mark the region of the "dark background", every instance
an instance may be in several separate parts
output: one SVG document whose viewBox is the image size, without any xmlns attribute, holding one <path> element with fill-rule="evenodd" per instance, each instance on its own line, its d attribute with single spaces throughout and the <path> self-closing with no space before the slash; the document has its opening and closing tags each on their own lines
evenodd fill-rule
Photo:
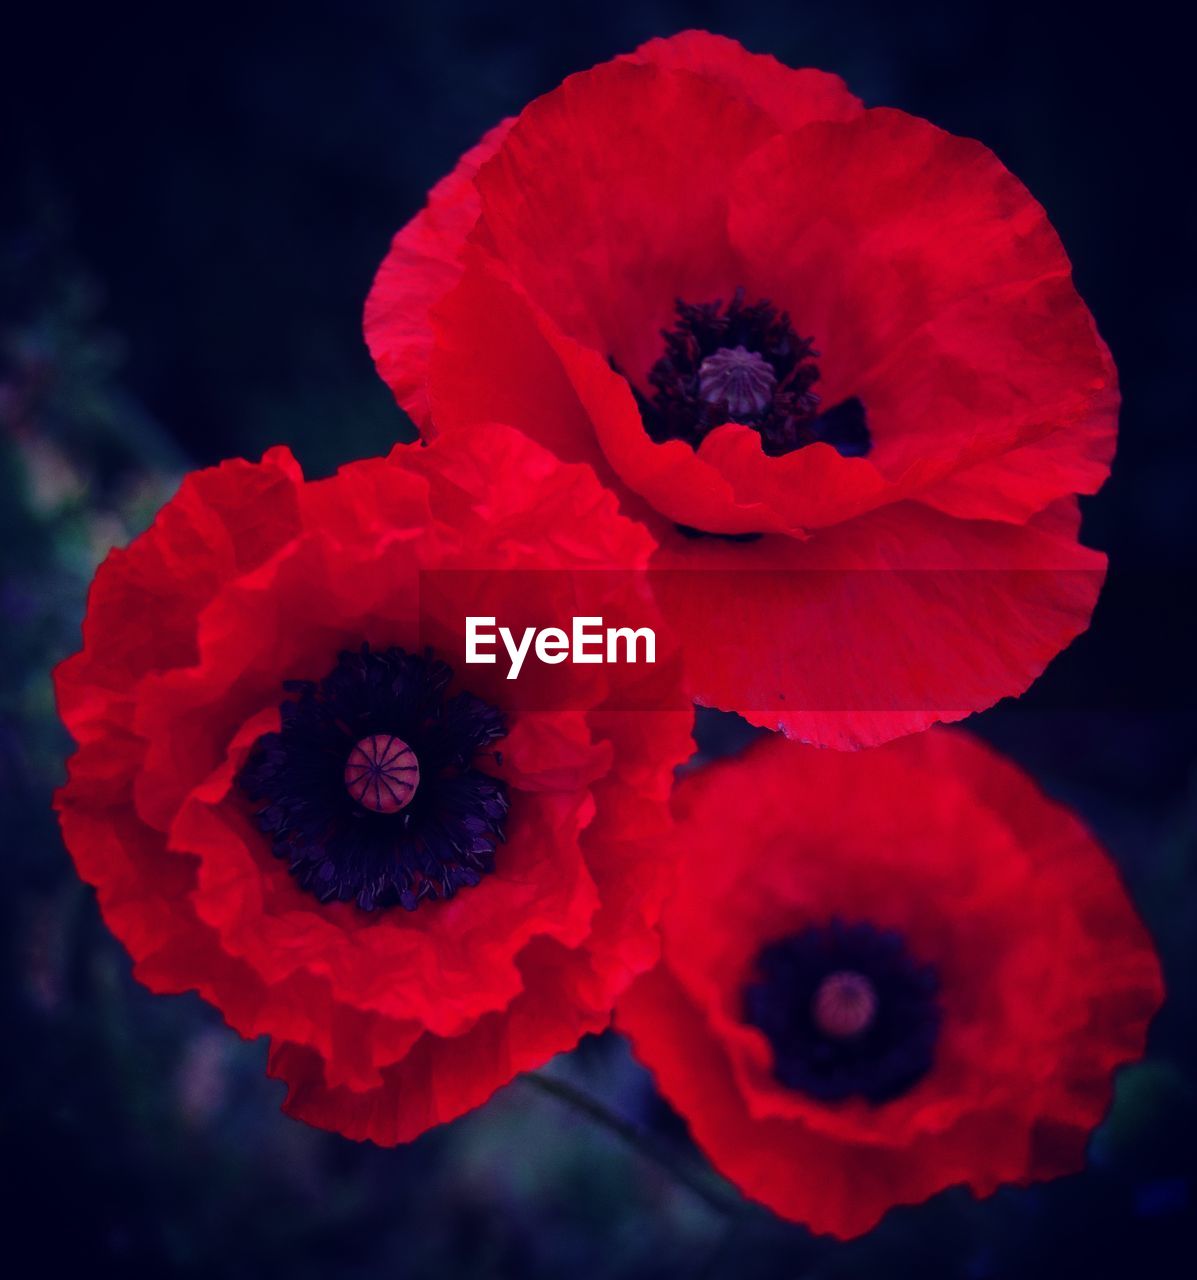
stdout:
<svg viewBox="0 0 1197 1280">
<path fill-rule="evenodd" d="M 1140 3 L 1115 15 L 1061 4 L 721 3 L 562 6 L 510 3 L 224 4 L 23 6 L 5 17 L 0 89 L 0 801 L 0 943 L 5 963 L 0 1141 L 9 1260 L 19 1275 L 80 1265 L 99 1275 L 506 1277 L 1170 1276 L 1192 1265 L 1197 1090 L 1194 730 L 1197 724 L 1191 629 L 1197 547 L 1191 61 L 1173 6 Z M 155 999 L 139 988 L 62 849 L 48 806 L 67 745 L 54 717 L 48 667 L 75 648 L 86 583 L 105 550 L 141 529 L 187 467 L 288 442 L 312 475 L 386 448 L 409 429 L 374 374 L 360 336 L 360 306 L 391 234 L 483 130 L 576 70 L 684 26 L 707 26 L 788 61 L 838 71 L 867 103 L 895 105 L 987 143 L 1046 205 L 1122 374 L 1125 402 L 1115 476 L 1086 507 L 1085 539 L 1111 553 L 1111 577 L 1091 628 L 1025 697 L 970 722 L 1081 811 L 1110 847 L 1161 949 L 1171 993 L 1143 1064 L 1122 1073 L 1113 1116 L 1095 1137 L 1087 1173 L 978 1204 L 958 1190 L 892 1215 L 866 1239 L 839 1246 L 749 1209 L 721 1215 L 601 1127 L 517 1082 L 480 1112 L 392 1152 L 307 1129 L 279 1115 L 282 1087 L 264 1079 L 265 1044 L 243 1044 L 196 998 Z M 678 1159 L 692 1159 L 684 1134 L 615 1037 L 603 1037 L 552 1068 L 658 1133 Z M 722 721 L 705 729 L 715 747 L 735 732 Z"/>
</svg>

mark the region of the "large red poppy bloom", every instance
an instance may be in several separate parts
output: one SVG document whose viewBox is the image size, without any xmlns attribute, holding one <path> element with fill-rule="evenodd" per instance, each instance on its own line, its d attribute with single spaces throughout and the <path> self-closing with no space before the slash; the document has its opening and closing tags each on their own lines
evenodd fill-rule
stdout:
<svg viewBox="0 0 1197 1280">
<path fill-rule="evenodd" d="M 587 461 L 655 535 L 661 592 L 685 641 L 690 687 L 697 699 L 810 741 L 858 747 L 962 716 L 1024 689 L 1087 624 L 1104 572 L 1104 557 L 1078 545 L 1076 496 L 1099 488 L 1113 453 L 1118 399 L 1115 368 L 1070 277 L 1070 263 L 1042 208 L 986 148 L 896 110 L 864 109 L 835 76 L 788 68 L 719 37 L 691 31 L 576 76 L 491 132 L 431 194 L 427 207 L 398 233 L 367 301 L 364 332 L 381 373 L 427 435 L 507 421 L 569 461 Z"/>
<path fill-rule="evenodd" d="M 1080 1169 L 1087 1136 L 1110 1105 L 1113 1068 L 1142 1054 L 1146 1026 L 1163 998 L 1158 960 L 1113 867 L 1077 819 L 1042 794 L 1022 771 L 963 733 L 938 729 L 856 757 L 806 748 L 776 736 L 684 780 L 676 792 L 677 842 L 685 866 L 663 916 L 662 963 L 632 986 L 617 1009 L 617 1021 L 714 1164 L 749 1195 L 818 1232 L 848 1237 L 868 1230 L 892 1206 L 917 1202 L 950 1185 L 965 1183 L 979 1194 Z"/>
<path fill-rule="evenodd" d="M 134 957 L 136 976 L 155 992 L 199 991 L 242 1035 L 271 1037 L 269 1071 L 289 1084 L 286 1110 L 314 1124 L 387 1144 L 407 1139 L 480 1103 L 499 1085 L 608 1023 L 614 996 L 656 957 L 655 921 L 669 864 L 654 852 L 667 819 L 672 767 L 690 751 L 688 713 L 651 710 L 656 693 L 635 696 L 639 680 L 659 681 L 666 666 L 553 666 L 561 685 L 506 679 L 506 666 L 461 666 L 464 614 L 496 615 L 513 626 L 558 624 L 583 602 L 589 611 L 650 625 L 630 568 L 644 565 L 652 544 L 584 467 L 566 467 L 516 432 L 497 430 L 476 442 L 451 441 L 345 467 L 333 479 L 306 483 L 286 449 L 191 475 L 148 532 L 100 567 L 88 603 L 83 650 L 56 671 L 60 712 L 79 746 L 57 804 L 66 841 L 82 876 L 96 887 L 105 920 Z M 617 564 L 619 575 L 581 573 Z"/>
</svg>

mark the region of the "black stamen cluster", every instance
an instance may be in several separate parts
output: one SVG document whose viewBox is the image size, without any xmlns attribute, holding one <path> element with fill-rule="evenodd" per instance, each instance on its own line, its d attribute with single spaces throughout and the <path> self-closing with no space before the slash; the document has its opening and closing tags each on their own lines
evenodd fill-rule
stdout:
<svg viewBox="0 0 1197 1280">
<path fill-rule="evenodd" d="M 773 1048 L 775 1077 L 786 1086 L 830 1102 L 859 1096 L 876 1105 L 906 1093 L 932 1067 L 941 1020 L 936 970 L 913 959 L 899 933 L 879 930 L 868 923 L 848 924 L 836 920 L 825 926 L 813 926 L 764 948 L 757 960 L 757 980 L 744 990 L 744 1020 L 764 1032 Z M 860 975 L 871 984 L 878 1000 L 872 1023 L 858 1036 L 840 1039 L 821 1032 L 812 1007 L 819 987 L 831 974 L 848 972 Z"/>
<path fill-rule="evenodd" d="M 283 687 L 295 697 L 281 703 L 282 728 L 257 740 L 237 781 L 254 806 L 254 819 L 302 887 L 322 900 L 356 901 L 365 911 L 397 904 L 411 911 L 426 899 L 450 899 L 461 887 L 475 885 L 493 866 L 496 845 L 504 839 L 502 824 L 508 810 L 506 785 L 476 768 L 478 753 L 507 733 L 503 713 L 469 693 L 446 694 L 454 672 L 443 662 L 394 647 L 375 653 L 365 644 L 359 652 L 342 651 L 332 672 L 319 682 L 289 681 Z M 375 734 L 393 734 L 411 747 L 419 762 L 419 786 L 410 803 L 399 813 L 375 813 L 355 801 L 345 785 L 345 765 L 356 743 Z"/>
<path fill-rule="evenodd" d="M 797 336 L 788 315 L 764 300 L 746 306 L 744 289 L 738 288 L 726 308 L 721 300 L 698 304 L 675 302 L 677 322 L 673 330 L 661 331 L 666 350 L 649 371 L 648 381 L 655 391 L 649 398 L 633 388 L 647 433 L 654 441 L 683 440 L 696 450 L 711 429 L 731 421 L 758 431 L 764 453 L 777 457 L 819 441 L 830 444 L 845 456 L 864 456 L 872 446 L 862 403 L 855 397 L 820 413 L 820 398 L 812 389 L 820 376 L 813 341 Z M 772 371 L 772 393 L 754 410 L 708 398 L 712 379 L 702 377 L 703 364 L 718 352 L 739 349 L 759 355 Z"/>
</svg>

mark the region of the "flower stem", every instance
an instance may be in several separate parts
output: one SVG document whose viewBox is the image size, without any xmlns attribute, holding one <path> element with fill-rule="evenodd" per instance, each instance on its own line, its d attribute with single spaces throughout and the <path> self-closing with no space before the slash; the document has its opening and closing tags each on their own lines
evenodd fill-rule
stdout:
<svg viewBox="0 0 1197 1280">
<path fill-rule="evenodd" d="M 520 1077 L 526 1084 L 558 1100 L 615 1134 L 638 1154 L 650 1160 L 698 1197 L 711 1209 L 728 1218 L 740 1217 L 744 1206 L 737 1194 L 722 1180 L 679 1153 L 672 1150 L 644 1127 L 620 1115 L 595 1098 L 556 1077 L 539 1072 L 531 1072 Z"/>
</svg>

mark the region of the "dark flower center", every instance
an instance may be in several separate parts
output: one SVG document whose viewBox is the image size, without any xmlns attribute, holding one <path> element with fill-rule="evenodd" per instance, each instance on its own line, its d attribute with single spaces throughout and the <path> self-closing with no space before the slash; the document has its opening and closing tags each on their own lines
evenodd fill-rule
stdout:
<svg viewBox="0 0 1197 1280">
<path fill-rule="evenodd" d="M 375 734 L 358 742 L 350 753 L 345 767 L 344 780 L 350 795 L 366 809 L 379 813 L 394 813 L 406 807 L 414 796 L 419 783 L 419 764 L 414 752 L 402 739 L 390 734 Z"/>
<path fill-rule="evenodd" d="M 236 781 L 254 805 L 254 818 L 301 887 L 323 900 L 353 900 L 366 911 L 397 904 L 411 911 L 424 899 L 448 899 L 492 869 L 508 806 L 506 785 L 477 768 L 481 752 L 507 732 L 502 712 L 468 693 L 447 694 L 453 671 L 435 657 L 410 654 L 397 647 L 374 653 L 365 646 L 358 652 L 342 651 L 333 670 L 320 681 L 287 681 L 283 688 L 296 696 L 281 703 L 281 730 L 259 737 Z"/>
<path fill-rule="evenodd" d="M 912 958 L 901 935 L 865 923 L 848 925 L 835 920 L 826 926 L 813 926 L 765 947 L 757 959 L 757 977 L 744 992 L 744 1018 L 767 1035 L 773 1051 L 775 1076 L 784 1086 L 830 1101 L 859 1096 L 876 1105 L 904 1094 L 932 1068 L 941 1020 L 936 971 Z"/>
<path fill-rule="evenodd" d="M 776 377 L 771 366 L 764 357 L 741 346 L 733 348 L 721 348 L 702 362 L 698 369 L 699 394 L 706 403 L 713 406 L 724 405 L 734 417 L 755 417 L 763 413 L 771 404 L 776 386 Z"/>
<path fill-rule="evenodd" d="M 649 398 L 635 391 L 645 428 L 653 441 L 682 440 L 697 449 L 710 430 L 729 421 L 749 426 L 759 433 L 764 453 L 777 457 L 816 442 L 828 443 L 844 456 L 864 456 L 872 447 L 863 404 L 855 396 L 824 411 L 813 387 L 820 377 L 813 340 L 798 337 L 787 316 L 765 300 L 746 306 L 742 287 L 725 307 L 721 300 L 698 304 L 676 301 L 676 326 L 662 334 L 666 348 L 647 375 L 654 392 Z"/>
<path fill-rule="evenodd" d="M 877 993 L 871 981 L 864 975 L 851 971 L 837 971 L 824 978 L 816 989 L 811 1005 L 811 1017 L 819 1032 L 831 1039 L 849 1039 L 867 1032 L 877 1012 Z"/>
</svg>

